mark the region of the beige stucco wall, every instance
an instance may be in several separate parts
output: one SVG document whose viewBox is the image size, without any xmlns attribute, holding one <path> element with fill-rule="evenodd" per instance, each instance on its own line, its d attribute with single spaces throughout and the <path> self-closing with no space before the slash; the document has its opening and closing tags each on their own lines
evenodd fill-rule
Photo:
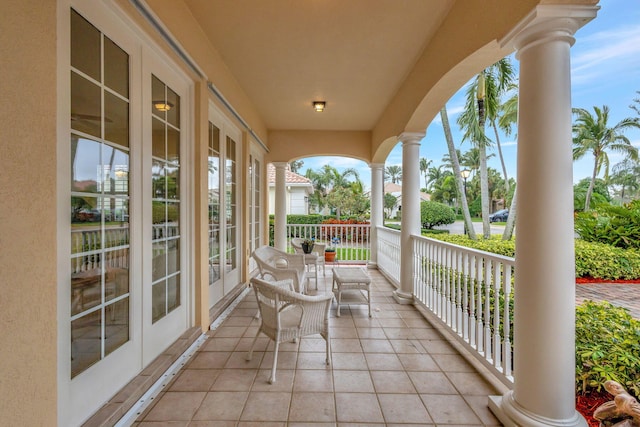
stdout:
<svg viewBox="0 0 640 427">
<path fill-rule="evenodd" d="M 0 20 L 0 91 L 3 100 L 0 104 L 0 361 L 0 425 L 53 426 L 57 424 L 57 363 L 56 356 L 57 334 L 56 303 L 57 299 L 56 268 L 56 1 L 28 0 L 2 1 Z"/>
<path fill-rule="evenodd" d="M 288 161 L 311 156 L 336 155 L 346 156 L 369 162 L 371 158 L 371 133 L 367 131 L 337 131 L 289 130 L 275 130 L 268 133 L 270 151 L 267 157 L 268 162 Z"/>
</svg>

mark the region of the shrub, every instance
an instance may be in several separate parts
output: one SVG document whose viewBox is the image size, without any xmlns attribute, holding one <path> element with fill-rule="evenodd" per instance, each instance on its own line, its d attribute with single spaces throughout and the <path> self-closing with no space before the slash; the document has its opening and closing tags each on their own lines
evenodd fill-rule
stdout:
<svg viewBox="0 0 640 427">
<path fill-rule="evenodd" d="M 590 390 L 601 391 L 605 380 L 614 380 L 624 386 L 634 395 L 640 395 L 640 332 L 640 321 L 633 319 L 627 309 L 616 307 L 607 302 L 600 302 L 586 301 L 576 308 L 576 388 L 578 392 L 583 392 Z"/>
<path fill-rule="evenodd" d="M 438 202 L 424 201 L 420 204 L 421 212 L 421 218 L 422 228 L 431 229 L 435 226 L 449 224 L 455 222 L 455 213 L 450 207 Z"/>
<path fill-rule="evenodd" d="M 576 242 L 576 255 L 575 259 L 576 277 L 589 277 L 607 279 L 635 279 L 640 278 L 640 251 L 632 249 L 624 249 L 601 243 L 587 242 L 578 239 Z"/>
<path fill-rule="evenodd" d="M 631 248 L 640 249 L 640 200 L 636 200 L 623 206 L 615 206 L 607 204 L 600 205 L 594 210 L 586 212 L 577 213 L 575 219 L 575 229 L 584 241 L 605 243 L 622 248 Z"/>
<path fill-rule="evenodd" d="M 589 277 L 610 280 L 623 279 L 628 280 L 640 278 L 640 251 L 632 249 L 623 249 L 600 243 L 586 242 L 576 238 L 575 245 L 575 261 L 576 277 Z M 455 244 L 505 256 L 515 257 L 515 241 L 502 241 L 498 235 L 487 240 L 481 239 L 474 241 L 463 235 L 434 235 L 433 238 Z"/>
</svg>

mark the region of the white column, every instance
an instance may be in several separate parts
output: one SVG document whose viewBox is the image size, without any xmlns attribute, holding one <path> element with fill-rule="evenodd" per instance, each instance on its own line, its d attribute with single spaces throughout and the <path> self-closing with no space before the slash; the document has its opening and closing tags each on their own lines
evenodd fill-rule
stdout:
<svg viewBox="0 0 640 427">
<path fill-rule="evenodd" d="M 377 227 L 383 225 L 383 193 L 384 189 L 383 180 L 384 163 L 373 163 L 369 165 L 371 172 L 371 211 L 370 222 L 371 226 L 370 233 L 370 257 L 369 268 L 377 268 Z"/>
<path fill-rule="evenodd" d="M 283 251 L 286 251 L 287 242 L 286 233 L 286 228 L 287 222 L 286 215 L 287 213 L 286 208 L 287 204 L 286 197 L 286 176 L 287 162 L 274 162 L 273 164 L 275 168 L 275 199 L 274 222 L 274 247 Z"/>
<path fill-rule="evenodd" d="M 490 407 L 506 426 L 587 426 L 586 422 L 575 408 L 575 286 L 571 112 L 570 49 L 575 31 L 595 16 L 597 7 L 559 6 L 539 6 L 507 37 L 517 50 L 517 57 L 520 61 L 517 171 L 518 179 L 518 214 L 516 220 L 516 256 L 514 339 L 514 389 L 499 398 L 491 398 Z"/>
<path fill-rule="evenodd" d="M 409 304 L 413 302 L 413 249 L 410 235 L 420 235 L 420 189 L 419 152 L 420 142 L 425 134 L 414 132 L 401 134 L 399 138 L 402 142 L 402 184 L 401 243 L 400 288 L 394 292 L 394 299 L 400 304 Z"/>
</svg>

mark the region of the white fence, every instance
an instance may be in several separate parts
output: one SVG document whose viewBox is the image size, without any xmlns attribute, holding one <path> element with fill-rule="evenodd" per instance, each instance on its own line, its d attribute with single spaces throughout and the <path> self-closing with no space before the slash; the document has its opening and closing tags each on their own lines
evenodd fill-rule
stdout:
<svg viewBox="0 0 640 427">
<path fill-rule="evenodd" d="M 370 224 L 287 224 L 287 235 L 289 240 L 294 237 L 313 239 L 319 242 L 327 243 L 327 247 L 332 247 L 336 249 L 336 261 L 340 262 L 355 263 L 367 263 L 370 259 L 371 244 L 370 239 Z M 292 247 L 288 243 L 288 249 L 293 252 Z"/>
<path fill-rule="evenodd" d="M 505 384 L 509 386 L 513 386 L 512 365 L 512 343 L 513 321 L 512 317 L 513 297 L 513 285 L 512 281 L 515 264 L 515 259 L 413 235 L 414 296 L 415 300 L 434 313 L 443 323 L 449 327 L 466 347 Z"/>
</svg>

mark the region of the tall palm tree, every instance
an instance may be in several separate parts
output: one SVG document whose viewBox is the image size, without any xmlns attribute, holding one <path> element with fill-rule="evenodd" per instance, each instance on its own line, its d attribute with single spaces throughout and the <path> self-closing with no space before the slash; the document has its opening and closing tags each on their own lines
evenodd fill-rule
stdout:
<svg viewBox="0 0 640 427">
<path fill-rule="evenodd" d="M 460 197 L 465 227 L 465 229 L 470 239 L 475 240 L 477 239 L 469 211 L 463 180 L 460 171 L 460 165 L 458 159 L 458 154 L 456 151 L 447 114 L 446 106 L 445 104 L 440 111 L 441 120 L 449 153 L 449 158 L 451 161 L 454 178 L 457 185 L 458 193 L 464 196 Z"/>
<path fill-rule="evenodd" d="M 432 189 L 435 183 L 439 181 L 443 176 L 444 173 L 443 168 L 446 165 L 440 165 L 436 167 L 430 167 L 428 171 L 428 176 L 429 188 Z"/>
<path fill-rule="evenodd" d="M 402 170 L 401 166 L 397 165 L 390 165 L 385 168 L 385 178 L 386 178 L 390 179 L 393 184 L 398 183 L 402 181 Z"/>
<path fill-rule="evenodd" d="M 463 140 L 469 140 L 479 149 L 480 157 L 480 180 L 482 207 L 483 229 L 484 238 L 490 238 L 489 207 L 489 197 L 487 165 L 487 147 L 491 142 L 485 133 L 485 123 L 488 118 L 490 122 L 498 116 L 499 102 L 500 98 L 513 82 L 514 74 L 509 58 L 504 58 L 479 73 L 469 86 L 467 90 L 465 109 L 458 119 L 458 123 L 464 131 Z"/>
<path fill-rule="evenodd" d="M 625 118 L 610 128 L 608 124 L 609 114 L 609 109 L 606 105 L 601 108 L 594 106 L 595 116 L 585 109 L 577 108 L 573 110 L 576 118 L 573 128 L 573 155 L 574 161 L 582 158 L 588 153 L 593 154 L 594 162 L 590 185 L 586 193 L 584 211 L 589 210 L 591 197 L 596 179 L 604 166 L 604 177 L 607 181 L 609 174 L 609 159 L 607 151 L 612 151 L 624 154 L 632 160 L 638 160 L 638 150 L 623 133 L 627 130 L 633 128 L 640 129 L 640 123 L 637 118 Z"/>
<path fill-rule="evenodd" d="M 419 163 L 419 168 L 425 179 L 425 191 L 428 186 L 429 181 L 428 180 L 428 171 L 430 166 L 432 162 L 432 160 L 428 160 L 425 158 L 421 157 Z"/>
<path fill-rule="evenodd" d="M 517 125 L 518 117 L 518 94 L 516 93 L 501 105 L 501 114 L 498 120 L 498 125 L 504 132 L 507 136 L 511 135 L 513 125 Z M 515 224 L 515 220 L 517 212 L 517 185 L 512 197 L 505 229 L 503 233 L 502 240 L 510 240 L 512 237 Z M 508 194 L 508 188 L 507 186 L 506 194 Z M 506 168 L 504 172 L 506 178 Z"/>
</svg>

